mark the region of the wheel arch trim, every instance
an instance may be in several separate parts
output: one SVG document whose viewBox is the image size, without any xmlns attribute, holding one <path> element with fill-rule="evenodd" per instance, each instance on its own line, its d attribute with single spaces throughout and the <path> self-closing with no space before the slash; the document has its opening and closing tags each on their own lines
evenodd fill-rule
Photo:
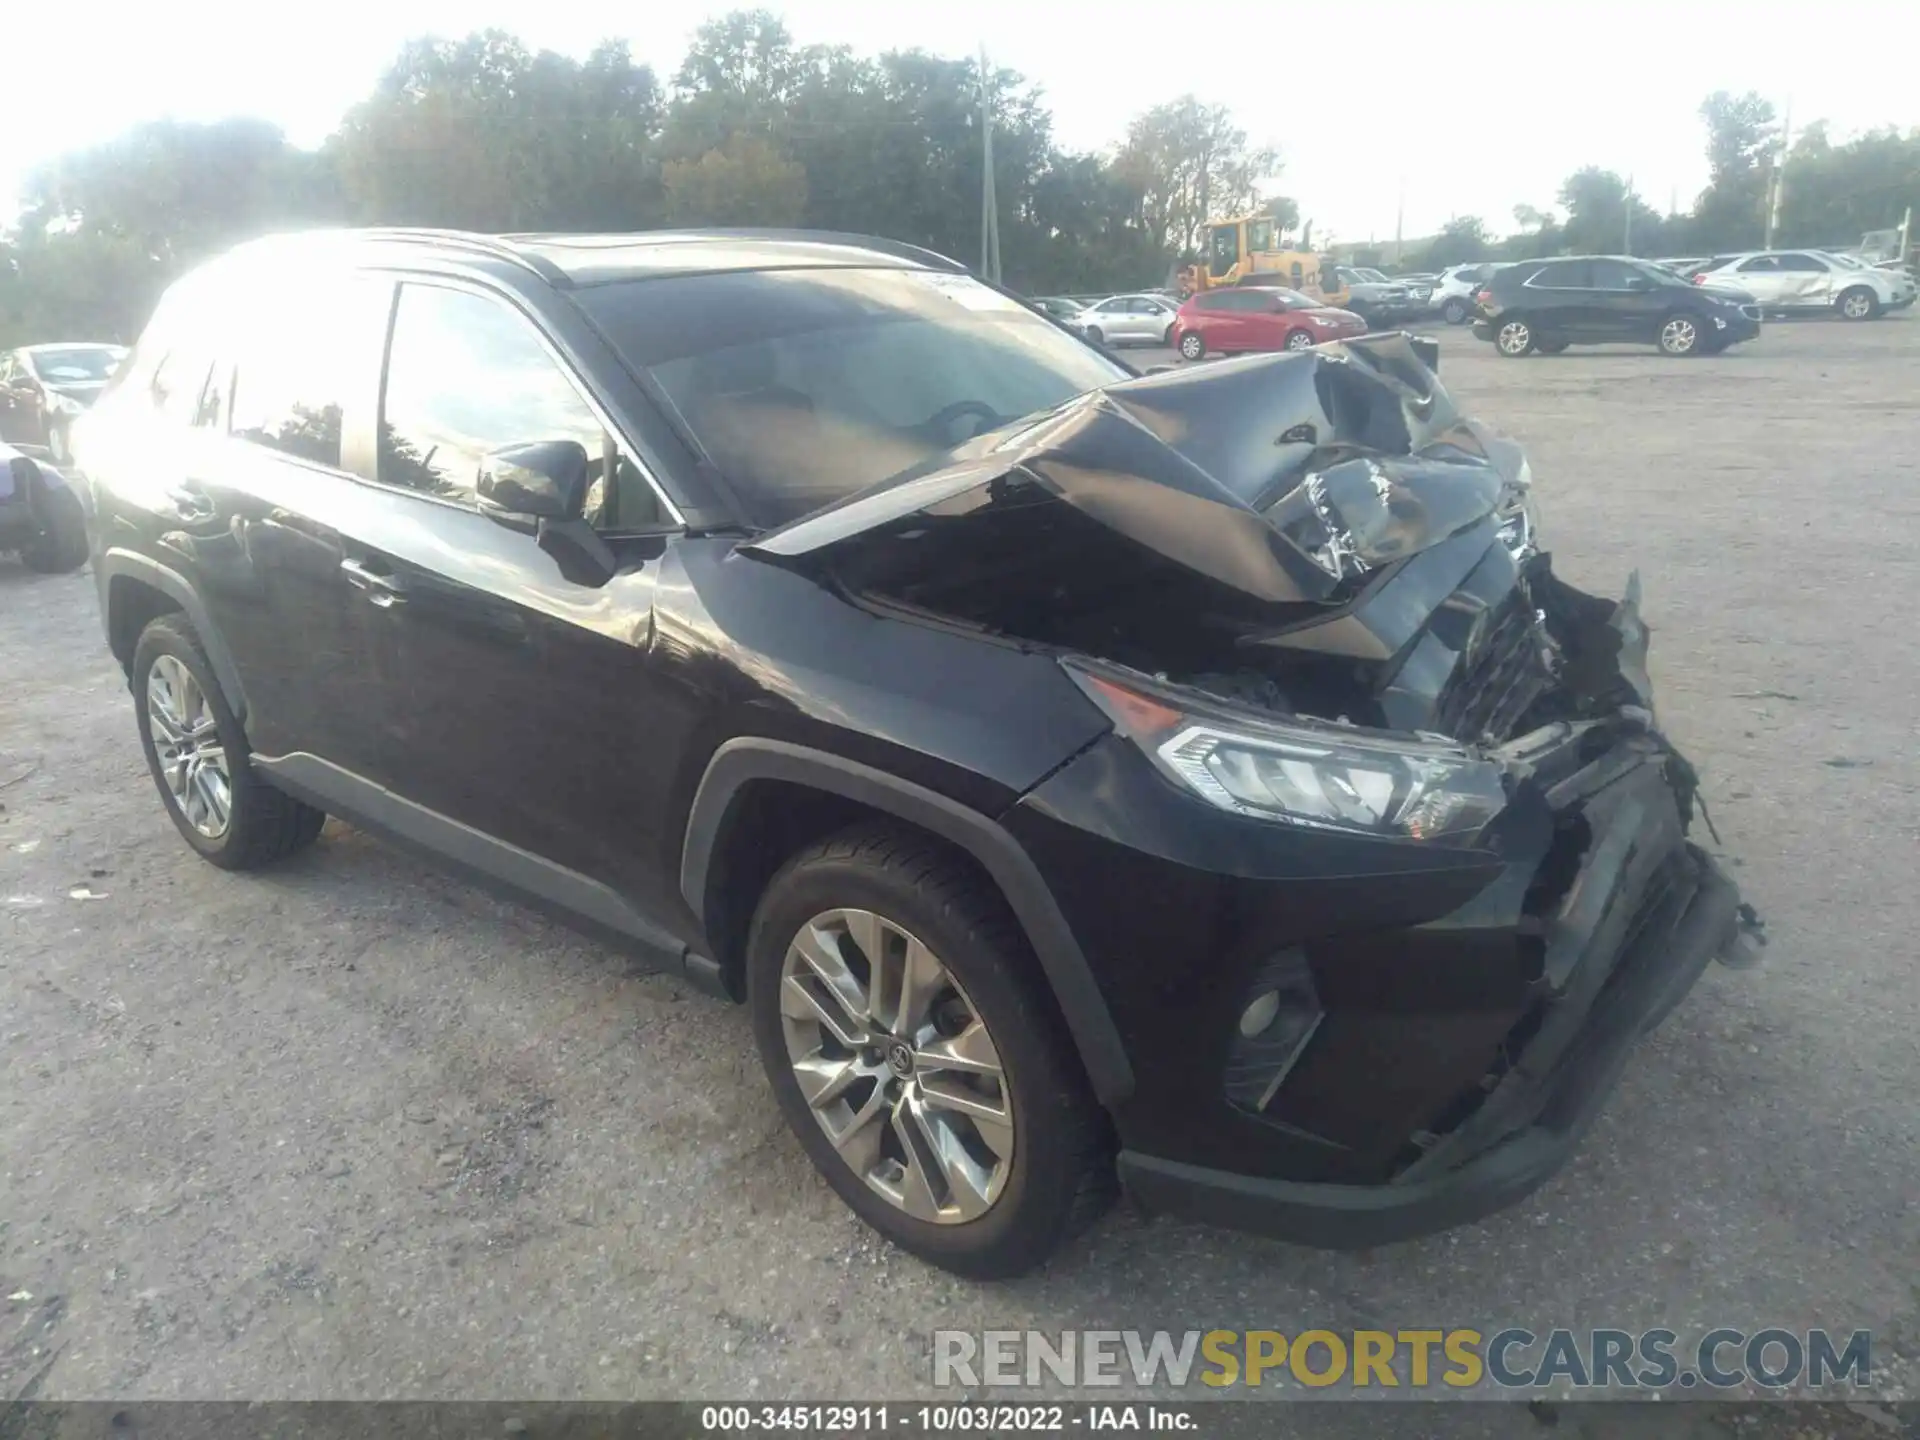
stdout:
<svg viewBox="0 0 1920 1440">
<path fill-rule="evenodd" d="M 1098 1098 L 1111 1107 L 1132 1094 L 1134 1074 L 1117 1029 L 1086 958 L 1065 917 L 1029 855 L 1001 825 L 944 795 L 861 763 L 788 742 L 758 737 L 738 737 L 723 743 L 709 760 L 688 814 L 679 881 L 684 899 L 698 917 L 706 917 L 713 859 L 740 791 L 755 780 L 775 780 L 807 786 L 848 799 L 914 824 L 963 849 L 983 867 L 1009 904 L 1032 946 Z"/>
<path fill-rule="evenodd" d="M 226 704 L 244 727 L 248 714 L 238 668 L 204 603 L 181 574 L 144 554 L 118 547 L 109 547 L 97 561 L 103 621 L 111 637 L 113 618 L 109 610 L 113 580 L 124 577 L 159 591 L 177 604 L 193 626 L 213 668 Z"/>
</svg>

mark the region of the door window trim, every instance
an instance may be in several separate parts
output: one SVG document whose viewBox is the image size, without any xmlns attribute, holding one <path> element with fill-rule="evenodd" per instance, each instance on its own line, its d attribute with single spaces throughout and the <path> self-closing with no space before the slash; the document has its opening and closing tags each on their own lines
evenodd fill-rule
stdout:
<svg viewBox="0 0 1920 1440">
<path fill-rule="evenodd" d="M 653 492 L 668 520 L 657 527 L 600 531 L 604 539 L 625 536 L 653 536 L 686 531 L 686 518 L 622 427 L 615 422 L 535 316 L 510 293 L 463 277 L 391 266 L 367 267 L 361 272 L 384 275 L 395 281 L 377 362 L 378 372 L 373 423 L 376 436 L 385 411 L 390 357 L 404 286 L 417 283 L 465 293 L 502 305 L 525 322 L 558 371 Z M 469 513 L 480 513 L 476 504 L 380 481 L 376 456 L 372 477 L 353 477 L 387 492 L 432 502 Z"/>
</svg>

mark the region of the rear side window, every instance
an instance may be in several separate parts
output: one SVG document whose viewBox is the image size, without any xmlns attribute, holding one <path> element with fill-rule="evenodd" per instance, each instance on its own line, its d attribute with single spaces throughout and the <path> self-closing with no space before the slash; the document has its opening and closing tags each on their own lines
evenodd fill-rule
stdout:
<svg viewBox="0 0 1920 1440">
<path fill-rule="evenodd" d="M 1584 260 L 1571 260 L 1551 263 L 1538 270 L 1526 283 L 1535 288 L 1560 289 L 1578 289 L 1589 288 L 1591 268 L 1590 263 Z"/>
<path fill-rule="evenodd" d="M 232 383 L 230 432 L 234 436 L 299 459 L 340 469 L 344 413 L 350 397 L 367 391 L 378 360 L 379 321 L 391 287 L 373 276 L 302 276 L 297 286 L 281 283 L 258 292 L 237 292 L 231 331 Z M 227 379 L 224 373 L 215 376 L 215 388 Z"/>
</svg>

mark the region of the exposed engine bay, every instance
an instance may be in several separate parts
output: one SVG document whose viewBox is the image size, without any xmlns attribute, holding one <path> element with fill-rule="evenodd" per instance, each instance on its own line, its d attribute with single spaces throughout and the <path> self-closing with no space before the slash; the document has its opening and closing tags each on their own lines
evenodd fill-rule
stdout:
<svg viewBox="0 0 1920 1440">
<path fill-rule="evenodd" d="M 1461 414 L 1437 377 L 1435 343 L 1389 333 L 1297 354 L 1243 359 L 1141 377 L 1088 394 L 1015 430 L 996 432 L 749 546 L 778 563 L 824 568 L 852 595 L 1007 638 L 1097 658 L 1269 712 L 1494 744 L 1549 723 L 1651 708 L 1635 591 L 1616 605 L 1561 582 L 1536 544 L 1529 466 L 1517 445 Z"/>
</svg>

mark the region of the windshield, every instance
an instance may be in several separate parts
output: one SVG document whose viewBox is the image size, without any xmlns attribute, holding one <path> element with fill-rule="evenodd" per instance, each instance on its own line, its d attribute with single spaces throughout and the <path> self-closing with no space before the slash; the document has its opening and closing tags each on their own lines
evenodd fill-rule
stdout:
<svg viewBox="0 0 1920 1440">
<path fill-rule="evenodd" d="M 111 376 L 126 353 L 125 348 L 114 346 L 72 346 L 53 348 L 42 348 L 27 352 L 26 357 L 34 372 L 43 382 L 51 384 L 90 384 L 103 382 Z"/>
<path fill-rule="evenodd" d="M 1372 283 L 1390 283 L 1387 276 L 1379 270 L 1370 268 L 1360 268 L 1355 271 L 1362 279 Z"/>
<path fill-rule="evenodd" d="M 1129 376 L 1128 371 L 1011 299 L 967 276 L 918 270 L 821 268 L 739 272 L 615 283 L 583 289 L 576 298 L 625 358 L 653 379 L 690 435 L 760 526 L 777 526 L 855 493 L 979 435 Z"/>
</svg>

